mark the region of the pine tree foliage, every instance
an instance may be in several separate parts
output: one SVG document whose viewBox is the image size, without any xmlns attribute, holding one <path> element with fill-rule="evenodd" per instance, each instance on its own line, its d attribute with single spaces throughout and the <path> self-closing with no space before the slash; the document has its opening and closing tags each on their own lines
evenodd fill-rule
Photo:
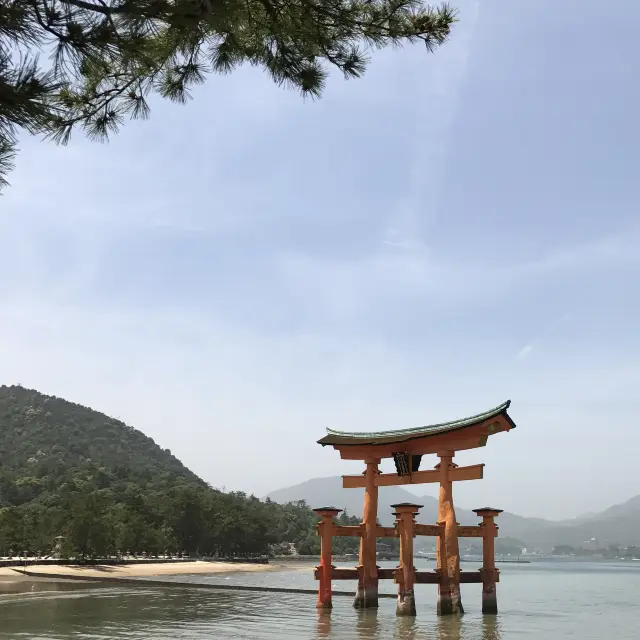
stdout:
<svg viewBox="0 0 640 640">
<path fill-rule="evenodd" d="M 228 73 L 244 63 L 263 68 L 277 84 L 292 88 L 314 98 L 321 94 L 330 67 L 337 67 L 347 79 L 362 76 L 372 49 L 421 41 L 431 52 L 446 40 L 456 17 L 450 5 L 428 6 L 421 0 L 0 0 L 0 180 L 12 164 L 18 130 L 45 135 L 65 144 L 74 128 L 81 127 L 91 139 L 102 140 L 117 129 L 126 118 L 146 118 L 149 114 L 148 98 L 152 92 L 181 103 L 190 97 L 190 88 L 203 82 L 208 72 Z"/>
</svg>

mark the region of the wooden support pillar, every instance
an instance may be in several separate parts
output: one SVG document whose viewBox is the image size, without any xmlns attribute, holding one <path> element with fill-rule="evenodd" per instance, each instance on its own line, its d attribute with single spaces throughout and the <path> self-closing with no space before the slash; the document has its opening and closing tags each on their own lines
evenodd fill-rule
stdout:
<svg viewBox="0 0 640 640">
<path fill-rule="evenodd" d="M 408 503 L 403 503 L 390 506 L 395 509 L 396 522 L 400 543 L 400 565 L 396 573 L 396 580 L 398 587 L 397 616 L 415 616 L 416 612 L 414 591 L 415 575 L 413 552 L 413 540 L 415 533 L 415 517 L 423 505 L 419 505 Z"/>
<path fill-rule="evenodd" d="M 480 571 L 482 576 L 483 589 L 482 596 L 482 614 L 497 614 L 498 610 L 497 605 L 496 583 L 498 576 L 498 571 L 495 566 L 495 540 L 498 528 L 493 520 L 503 511 L 496 509 L 490 508 L 474 509 L 474 513 L 483 518 L 481 525 L 483 536 L 483 566 Z"/>
<path fill-rule="evenodd" d="M 454 451 L 444 451 L 438 453 L 441 462 L 436 466 L 440 472 L 440 483 L 438 517 L 438 524 L 442 526 L 443 532 L 437 541 L 437 568 L 440 574 L 440 578 L 437 611 L 438 615 L 448 615 L 463 614 L 464 610 L 462 605 L 460 589 L 460 561 L 456 515 L 453 500 L 451 471 L 456 467 L 453 463 Z"/>
<path fill-rule="evenodd" d="M 332 608 L 332 586 L 331 581 L 333 568 L 332 561 L 332 539 L 333 535 L 334 519 L 342 510 L 334 507 L 323 507 L 313 510 L 321 519 L 318 525 L 318 532 L 321 538 L 321 563 L 317 570 L 317 574 L 319 578 L 319 587 L 317 608 L 322 609 L 328 609 Z"/>
<path fill-rule="evenodd" d="M 376 536 L 378 505 L 378 488 L 375 482 L 376 476 L 380 473 L 378 467 L 381 459 L 374 458 L 366 460 L 364 505 L 363 514 L 363 534 L 361 538 L 359 562 L 359 576 L 357 590 L 354 602 L 354 607 L 360 609 L 378 607 L 378 580 L 377 569 Z"/>
</svg>

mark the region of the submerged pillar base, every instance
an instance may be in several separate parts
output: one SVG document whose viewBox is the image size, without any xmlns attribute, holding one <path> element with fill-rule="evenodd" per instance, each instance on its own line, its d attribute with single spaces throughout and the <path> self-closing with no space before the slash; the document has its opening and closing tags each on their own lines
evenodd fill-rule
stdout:
<svg viewBox="0 0 640 640">
<path fill-rule="evenodd" d="M 452 585 L 448 588 L 441 585 L 439 589 L 437 608 L 437 613 L 439 616 L 458 615 L 464 614 L 464 609 L 462 603 L 459 585 Z"/>
<path fill-rule="evenodd" d="M 405 591 L 403 590 L 398 592 L 398 597 L 396 613 L 397 616 L 416 616 L 415 598 L 413 589 Z"/>
<path fill-rule="evenodd" d="M 378 585 L 368 585 L 366 586 L 359 583 L 357 589 L 353 604 L 354 608 L 359 609 L 378 608 Z"/>
<path fill-rule="evenodd" d="M 498 614 L 497 595 L 495 585 L 485 585 L 483 589 L 482 598 L 482 614 Z"/>
</svg>

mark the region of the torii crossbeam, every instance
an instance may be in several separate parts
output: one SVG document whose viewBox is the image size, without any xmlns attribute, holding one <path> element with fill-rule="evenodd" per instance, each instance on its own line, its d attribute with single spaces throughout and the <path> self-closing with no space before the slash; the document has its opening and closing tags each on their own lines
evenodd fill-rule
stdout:
<svg viewBox="0 0 640 640">
<path fill-rule="evenodd" d="M 330 445 L 339 452 L 342 459 L 363 460 L 367 468 L 361 476 L 343 476 L 344 488 L 365 488 L 363 519 L 359 534 L 361 538 L 357 590 L 354 604 L 356 608 L 378 607 L 378 581 L 384 570 L 378 570 L 376 559 L 376 541 L 379 533 L 384 533 L 384 528 L 377 527 L 378 499 L 378 487 L 411 484 L 440 483 L 438 518 L 437 525 L 415 525 L 414 532 L 419 535 L 423 526 L 437 529 L 437 581 L 439 586 L 438 613 L 444 615 L 463 613 L 460 591 L 461 576 L 458 537 L 466 534 L 457 525 L 451 485 L 456 481 L 483 479 L 484 464 L 459 467 L 452 462 L 456 452 L 485 446 L 490 435 L 513 429 L 516 425 L 508 414 L 510 400 L 491 410 L 460 420 L 411 429 L 373 433 L 356 433 L 327 430 L 327 435 L 317 442 L 323 446 Z M 492 568 L 483 593 L 483 611 L 491 613 L 495 607 L 495 583 L 498 573 Z M 394 458 L 397 474 L 383 474 L 378 470 L 382 458 Z M 433 469 L 420 470 L 422 456 L 435 453 L 440 460 Z M 425 528 L 424 535 L 436 535 Z M 489 548 L 493 549 L 493 532 Z M 498 510 L 488 510 L 497 515 Z M 345 532 L 341 535 L 357 535 Z"/>
</svg>

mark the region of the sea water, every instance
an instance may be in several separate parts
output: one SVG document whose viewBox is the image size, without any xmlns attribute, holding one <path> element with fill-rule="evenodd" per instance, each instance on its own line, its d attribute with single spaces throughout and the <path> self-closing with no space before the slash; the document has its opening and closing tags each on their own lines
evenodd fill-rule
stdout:
<svg viewBox="0 0 640 640">
<path fill-rule="evenodd" d="M 438 618 L 435 609 L 438 588 L 432 584 L 416 586 L 417 618 L 396 618 L 394 599 L 381 599 L 379 610 L 355 611 L 349 597 L 334 597 L 333 611 L 318 613 L 314 595 L 195 589 L 176 586 L 108 586 L 97 583 L 20 583 L 18 593 L 0 592 L 0 639 L 23 638 L 28 640 L 113 639 L 175 640 L 180 639 L 236 640 L 243 639 L 272 640 L 505 640 L 528 638 L 543 640 L 640 640 L 640 562 L 535 561 L 529 564 L 502 564 L 498 595 L 500 613 L 496 616 L 482 616 L 480 585 L 462 585 L 465 614 L 462 618 Z M 302 588 L 316 587 L 310 567 L 304 569 L 228 575 L 172 576 L 161 580 Z M 389 580 L 381 583 L 381 591 L 392 594 L 396 588 Z M 342 590 L 354 588 L 352 582 L 338 582 L 333 587 Z M 434 565 L 417 559 L 417 569 L 432 570 Z M 463 570 L 474 570 L 473 564 L 465 564 Z"/>
</svg>

